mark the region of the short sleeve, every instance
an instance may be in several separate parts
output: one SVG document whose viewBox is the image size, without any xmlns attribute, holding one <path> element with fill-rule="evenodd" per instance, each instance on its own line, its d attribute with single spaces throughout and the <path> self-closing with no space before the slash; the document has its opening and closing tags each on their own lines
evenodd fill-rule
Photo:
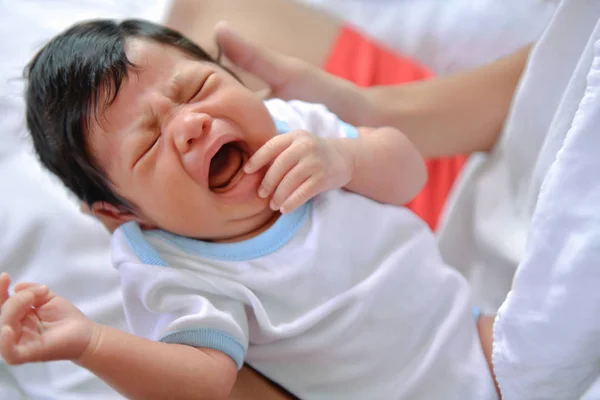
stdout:
<svg viewBox="0 0 600 400">
<path fill-rule="evenodd" d="M 117 251 L 114 242 L 124 233 L 117 231 L 113 239 L 114 261 L 121 277 L 124 309 L 132 333 L 149 339 L 167 343 L 188 345 L 193 347 L 213 349 L 227 354 L 240 369 L 243 364 L 248 345 L 248 324 L 244 304 L 240 301 L 219 293 L 226 293 L 224 283 L 213 277 L 204 277 L 192 271 L 167 266 L 142 264 L 133 252 L 123 246 Z"/>
<path fill-rule="evenodd" d="M 274 99 L 264 102 L 276 122 L 283 121 L 292 130 L 303 129 L 317 136 L 322 137 L 359 138 L 358 130 L 353 126 L 342 120 L 336 115 L 327 109 L 327 107 L 321 104 L 315 104 L 295 100 L 287 102 L 279 99 Z"/>
</svg>

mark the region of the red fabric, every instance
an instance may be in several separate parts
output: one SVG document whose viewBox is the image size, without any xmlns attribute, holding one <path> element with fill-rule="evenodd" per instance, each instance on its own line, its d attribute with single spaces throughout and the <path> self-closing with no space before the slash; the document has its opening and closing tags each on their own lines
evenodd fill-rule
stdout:
<svg viewBox="0 0 600 400">
<path fill-rule="evenodd" d="M 433 75 L 424 67 L 409 59 L 400 56 L 369 40 L 355 30 L 347 26 L 342 28 L 331 50 L 329 57 L 324 66 L 325 70 L 335 75 L 351 81 L 360 86 L 390 85 L 425 79 Z M 426 160 L 429 177 L 427 184 L 414 200 L 406 205 L 428 223 L 431 228 L 435 229 L 438 219 L 450 190 L 465 160 L 464 156 Z"/>
</svg>

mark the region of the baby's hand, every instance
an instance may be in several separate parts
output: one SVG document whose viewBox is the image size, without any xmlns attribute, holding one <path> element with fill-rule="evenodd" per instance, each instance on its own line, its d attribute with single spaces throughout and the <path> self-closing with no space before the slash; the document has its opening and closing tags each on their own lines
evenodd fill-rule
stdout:
<svg viewBox="0 0 600 400">
<path fill-rule="evenodd" d="M 10 280 L 8 274 L 2 273 L 0 279 L 0 354 L 8 364 L 14 365 L 32 362 L 60 360 L 78 360 L 89 344 L 93 328 L 93 322 L 86 318 L 78 309 L 65 299 L 55 295 L 45 286 L 29 283 L 22 283 L 15 286 L 15 295 L 9 296 L 8 291 Z"/>
<path fill-rule="evenodd" d="M 351 181 L 354 173 L 354 159 L 352 153 L 346 143 L 348 139 L 336 138 L 320 138 L 305 131 L 300 130 L 274 137 L 258 150 L 244 166 L 244 171 L 249 174 L 254 173 L 266 165 L 270 165 L 258 190 L 258 195 L 263 198 L 272 196 L 270 207 L 283 213 L 289 213 L 319 193 L 344 187 Z"/>
</svg>

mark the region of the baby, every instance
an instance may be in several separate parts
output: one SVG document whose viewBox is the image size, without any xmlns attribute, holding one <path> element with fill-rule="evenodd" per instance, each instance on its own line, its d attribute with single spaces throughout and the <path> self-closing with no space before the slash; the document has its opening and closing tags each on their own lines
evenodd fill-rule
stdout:
<svg viewBox="0 0 600 400">
<path fill-rule="evenodd" d="M 226 398 L 244 361 L 302 399 L 493 399 L 498 398 L 482 346 L 489 352 L 492 335 L 479 336 L 466 281 L 440 259 L 434 237 L 423 222 L 402 206 L 418 192 L 427 177 L 422 158 L 402 133 L 392 128 L 351 127 L 319 105 L 273 100 L 263 102 L 217 61 L 179 33 L 144 21 L 130 20 L 119 23 L 105 20 L 80 23 L 50 41 L 28 65 L 27 120 L 40 161 L 96 213 L 124 223 L 113 235 L 113 260 L 121 276 L 124 306 L 133 335 L 91 322 L 69 302 L 37 284 L 19 283 L 12 297 L 8 295 L 9 276 L 0 276 L 0 353 L 10 364 L 54 360 L 71 360 L 92 371 L 123 394 L 132 399 Z"/>
</svg>

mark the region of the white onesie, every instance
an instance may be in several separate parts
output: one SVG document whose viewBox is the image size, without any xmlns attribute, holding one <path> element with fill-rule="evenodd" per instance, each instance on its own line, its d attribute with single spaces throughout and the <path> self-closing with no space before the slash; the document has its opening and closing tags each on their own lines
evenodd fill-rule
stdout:
<svg viewBox="0 0 600 400">
<path fill-rule="evenodd" d="M 381 204 L 359 195 L 337 189 L 318 196 L 291 214 L 281 216 L 273 226 L 258 236 L 238 243 L 209 243 L 178 236 L 162 231 L 142 231 L 134 222 L 125 225 L 113 235 L 113 258 L 122 278 L 124 304 L 129 324 L 134 333 L 154 340 L 216 349 L 229 355 L 240 367 L 246 362 L 302 399 L 432 399 L 483 400 L 496 398 L 493 382 L 483 354 L 471 310 L 471 295 L 467 283 L 459 273 L 445 265 L 439 255 L 434 237 L 422 221 L 405 208 Z M 356 129 L 344 123 L 320 105 L 272 100 L 266 103 L 280 132 L 303 129 L 320 136 L 356 136 Z"/>
</svg>

